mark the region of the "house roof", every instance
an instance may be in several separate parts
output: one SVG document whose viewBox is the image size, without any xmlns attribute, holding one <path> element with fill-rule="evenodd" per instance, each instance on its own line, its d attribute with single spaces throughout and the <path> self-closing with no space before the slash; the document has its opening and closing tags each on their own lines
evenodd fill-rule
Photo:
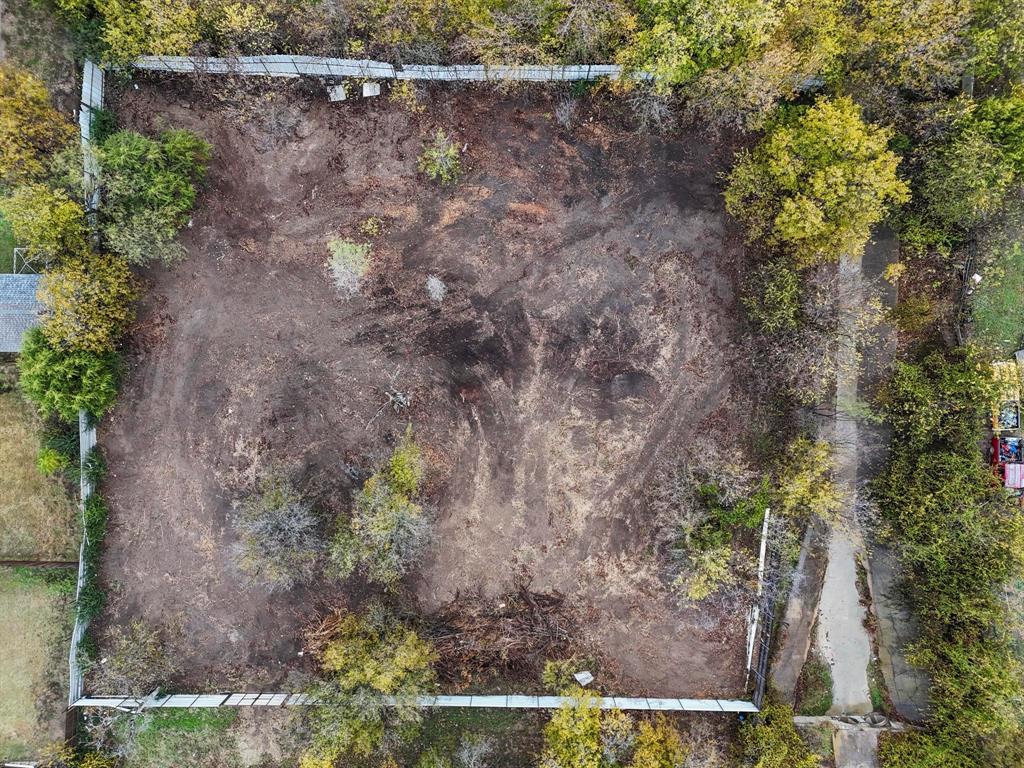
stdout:
<svg viewBox="0 0 1024 768">
<path fill-rule="evenodd" d="M 22 337 L 25 331 L 38 323 L 41 307 L 36 297 L 36 293 L 40 276 L 35 274 L 0 274 L 0 352 L 18 352 L 21 346 Z"/>
</svg>

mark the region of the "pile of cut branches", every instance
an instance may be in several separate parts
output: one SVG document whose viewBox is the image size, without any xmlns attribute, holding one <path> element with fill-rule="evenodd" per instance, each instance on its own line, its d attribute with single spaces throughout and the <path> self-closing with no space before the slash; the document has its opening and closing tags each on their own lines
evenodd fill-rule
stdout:
<svg viewBox="0 0 1024 768">
<path fill-rule="evenodd" d="M 533 593 L 524 585 L 496 600 L 487 600 L 478 595 L 468 597 L 459 595 L 435 614 L 426 633 L 433 643 L 438 655 L 437 671 L 442 681 L 454 684 L 467 684 L 481 675 L 499 672 L 538 679 L 545 660 L 569 658 L 578 650 L 579 637 L 577 616 L 567 607 L 561 593 Z"/>
</svg>

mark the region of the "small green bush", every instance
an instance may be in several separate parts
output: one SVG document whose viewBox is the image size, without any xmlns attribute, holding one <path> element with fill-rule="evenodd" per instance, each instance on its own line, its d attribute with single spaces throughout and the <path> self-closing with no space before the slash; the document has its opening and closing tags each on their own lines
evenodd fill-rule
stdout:
<svg viewBox="0 0 1024 768">
<path fill-rule="evenodd" d="M 432 140 L 426 145 L 419 159 L 418 165 L 420 172 L 432 180 L 444 185 L 450 185 L 457 182 L 462 172 L 462 168 L 459 149 L 442 129 L 438 129 Z"/>
<path fill-rule="evenodd" d="M 37 465 L 41 474 L 47 476 L 51 476 L 63 471 L 69 467 L 70 463 L 64 455 L 52 448 L 44 447 L 39 453 L 37 460 Z"/>
<path fill-rule="evenodd" d="M 428 531 L 428 522 L 422 507 L 414 501 L 424 472 L 420 450 L 415 444 L 410 430 L 393 452 L 384 469 L 369 477 L 357 497 L 349 522 L 341 521 L 330 548 L 330 557 L 335 576 L 346 579 L 359 564 L 365 566 L 369 579 L 390 588 L 395 588 L 425 544 Z"/>
<path fill-rule="evenodd" d="M 117 394 L 118 370 L 118 357 L 114 352 L 100 353 L 61 350 L 51 346 L 39 328 L 34 328 L 26 333 L 18 363 L 20 386 L 26 397 L 36 405 L 44 415 L 56 415 L 68 423 L 77 423 L 79 409 L 84 409 L 94 416 L 101 416 L 113 403 Z"/>
<path fill-rule="evenodd" d="M 233 525 L 241 540 L 241 550 L 237 558 L 238 566 L 254 580 L 265 585 L 269 590 L 290 589 L 296 585 L 310 580 L 314 574 L 318 556 L 323 547 L 319 521 L 311 505 L 303 500 L 287 479 L 271 475 L 260 482 L 257 490 L 240 503 L 232 520 Z"/>
<path fill-rule="evenodd" d="M 328 242 L 329 255 L 328 260 L 328 268 L 337 289 L 346 296 L 355 296 L 359 292 L 363 279 L 369 271 L 371 263 L 370 255 L 372 246 L 337 238 Z"/>
<path fill-rule="evenodd" d="M 755 325 L 762 333 L 771 334 L 796 330 L 800 316 L 800 279 L 796 271 L 783 261 L 777 261 L 760 266 L 755 273 L 748 292 L 742 300 L 749 316 Z"/>
</svg>

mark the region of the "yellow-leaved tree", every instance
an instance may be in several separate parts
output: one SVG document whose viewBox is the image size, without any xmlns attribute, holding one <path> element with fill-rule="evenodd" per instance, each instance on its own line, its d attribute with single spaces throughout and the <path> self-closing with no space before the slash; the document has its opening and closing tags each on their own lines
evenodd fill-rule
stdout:
<svg viewBox="0 0 1024 768">
<path fill-rule="evenodd" d="M 61 190 L 54 190 L 42 184 L 26 184 L 18 187 L 8 196 L 0 199 L 0 213 L 8 223 L 17 243 L 26 248 L 29 257 L 50 260 L 79 256 L 88 250 L 87 230 L 83 207 Z"/>
<path fill-rule="evenodd" d="M 416 697 L 434 692 L 436 678 L 433 666 L 436 656 L 433 646 L 379 604 L 372 604 L 363 615 L 345 614 L 337 618 L 332 638 L 320 652 L 321 665 L 326 677 L 312 692 L 318 703 L 309 713 L 310 745 L 302 759 L 303 768 L 332 764 L 343 755 L 356 755 L 364 758 L 378 751 L 386 735 L 390 741 L 411 739 L 417 734 L 422 712 L 416 705 Z M 385 696 L 394 697 L 390 706 L 384 700 Z"/>
<path fill-rule="evenodd" d="M 75 136 L 75 126 L 52 106 L 47 89 L 41 80 L 33 74 L 8 62 L 0 63 L 0 184 L 14 185 L 40 179 L 45 171 L 48 156 L 64 146 Z"/>
<path fill-rule="evenodd" d="M 59 266 L 44 273 L 39 289 L 39 298 L 48 313 L 41 328 L 49 344 L 57 348 L 98 353 L 111 351 L 134 318 L 134 304 L 136 289 L 130 270 L 122 260 L 106 254 L 91 253 L 66 260 Z"/>
<path fill-rule="evenodd" d="M 202 39 L 198 13 L 190 3 L 179 0 L 96 0 L 96 7 L 103 20 L 103 40 L 107 47 L 107 57 L 111 63 L 126 64 L 143 55 L 186 55 Z"/>
<path fill-rule="evenodd" d="M 888 149 L 890 130 L 863 121 L 859 107 L 848 97 L 831 99 L 822 97 L 808 109 L 781 121 L 751 152 L 743 152 L 730 175 L 725 197 L 727 210 L 745 224 L 750 240 L 762 238 L 785 251 L 801 267 L 838 259 L 843 254 L 857 256 L 864 250 L 872 227 L 882 219 L 890 205 L 909 200 L 909 187 L 896 173 L 900 158 Z"/>
</svg>

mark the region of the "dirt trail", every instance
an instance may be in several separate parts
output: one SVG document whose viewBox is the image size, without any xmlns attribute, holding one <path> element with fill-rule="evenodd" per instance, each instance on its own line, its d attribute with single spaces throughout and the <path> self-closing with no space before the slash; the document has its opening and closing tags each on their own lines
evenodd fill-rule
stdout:
<svg viewBox="0 0 1024 768">
<path fill-rule="evenodd" d="M 189 680 L 279 681 L 300 667 L 298 629 L 320 604 L 361 601 L 365 587 L 324 583 L 284 596 L 246 585 L 231 560 L 230 501 L 271 465 L 291 472 L 324 513 L 325 527 L 347 510 L 353 483 L 347 467 L 371 468 L 411 419 L 432 463 L 428 503 L 436 513 L 435 541 L 409 585 L 425 612 L 469 591 L 496 597 L 524 579 L 536 590 L 559 590 L 584 614 L 587 633 L 612 663 L 622 692 L 696 696 L 741 694 L 744 621 L 742 611 L 721 615 L 681 608 L 668 592 L 652 551 L 652 520 L 643 498 L 657 463 L 738 422 L 734 395 L 736 296 L 742 252 L 726 225 L 715 177 L 722 165 L 703 138 L 643 139 L 594 118 L 567 132 L 552 122 L 550 102 L 472 92 L 436 93 L 427 114 L 414 117 L 385 102 L 335 105 L 291 98 L 267 104 L 263 123 L 239 125 L 225 109 L 209 109 L 191 93 L 144 86 L 122 98 L 121 119 L 146 131 L 173 124 L 201 131 L 216 147 L 210 182 L 185 241 L 191 257 L 171 269 L 153 268 L 135 336 L 131 369 L 121 399 L 101 434 L 113 471 L 106 488 L 114 512 L 103 576 L 116 588 L 109 621 L 141 616 L 179 629 L 175 646 L 190 667 Z M 333 234 L 359 239 L 358 227 L 370 215 L 383 218 L 386 231 L 373 241 L 374 274 L 359 298 L 341 301 L 325 273 L 326 239 Z M 421 142 L 440 124 L 467 146 L 465 179 L 452 190 L 439 190 L 416 175 Z M 414 396 L 410 412 L 375 416 L 392 379 Z M 449 290 L 441 306 L 427 298 L 426 276 L 440 276 Z"/>
</svg>

